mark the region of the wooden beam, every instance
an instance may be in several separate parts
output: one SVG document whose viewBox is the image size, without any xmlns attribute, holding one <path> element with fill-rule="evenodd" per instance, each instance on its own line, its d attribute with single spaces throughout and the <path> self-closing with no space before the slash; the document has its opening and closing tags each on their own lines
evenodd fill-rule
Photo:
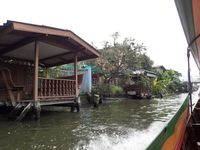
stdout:
<svg viewBox="0 0 200 150">
<path fill-rule="evenodd" d="M 58 58 L 65 55 L 69 54 L 73 54 L 75 52 L 66 52 L 64 53 L 63 53 L 56 55 L 48 57 L 41 59 L 40 60 L 41 62 L 49 59 Z"/>
<path fill-rule="evenodd" d="M 74 57 L 74 73 L 75 87 L 75 94 L 77 98 L 78 96 L 78 69 L 76 68 L 78 68 L 77 64 L 78 60 L 77 54 L 75 54 Z"/>
<path fill-rule="evenodd" d="M 7 56 L 3 56 L 1 57 L 0 58 L 2 58 L 4 60 L 14 60 L 28 62 L 32 63 L 35 62 L 27 59 L 23 59 L 14 57 Z"/>
<path fill-rule="evenodd" d="M 38 72 L 39 58 L 39 45 L 38 41 L 35 41 L 34 57 L 34 91 L 33 89 L 34 93 L 33 96 L 33 100 L 36 101 L 38 100 Z"/>
<path fill-rule="evenodd" d="M 81 50 L 79 49 L 75 46 L 71 44 L 68 43 L 67 38 L 61 37 L 63 38 L 49 37 L 49 35 L 46 39 L 45 37 L 39 41 L 49 44 L 50 45 L 51 45 L 65 49 L 70 51 L 75 52 L 76 52 Z"/>
<path fill-rule="evenodd" d="M 2 26 L 3 29 L 0 30 L 0 38 L 4 37 L 3 36 L 3 35 L 8 34 L 12 32 L 14 27 L 13 28 L 13 24 L 8 24 L 10 25 L 6 25 L 6 27 Z"/>
<path fill-rule="evenodd" d="M 30 110 L 32 105 L 31 101 L 23 110 L 20 114 L 16 119 L 16 121 L 21 121 L 26 115 Z"/>
<path fill-rule="evenodd" d="M 65 61 L 66 61 L 66 59 L 59 57 L 60 60 Z"/>
<path fill-rule="evenodd" d="M 9 44 L 4 44 L 0 43 L 0 47 L 7 47 L 11 45 Z"/>
<path fill-rule="evenodd" d="M 34 41 L 35 40 L 37 39 L 35 38 L 25 38 L 21 40 L 20 41 L 13 44 L 5 48 L 0 51 L 0 56 L 7 53 L 12 51 L 23 46 L 28 44 Z"/>
<path fill-rule="evenodd" d="M 24 34 L 27 33 L 29 34 L 30 32 L 31 34 L 34 33 L 40 35 L 47 35 L 68 38 L 72 41 L 78 44 L 79 45 L 81 45 L 86 48 L 87 51 L 89 51 L 98 57 L 100 54 L 95 48 L 81 38 L 71 31 L 70 30 L 66 30 L 44 26 L 37 25 L 25 23 L 13 21 L 8 21 L 7 24 L 2 27 L 2 28 L 6 28 L 1 30 L 0 29 L 0 38 L 4 38 L 1 35 L 8 34 L 12 32 L 24 32 Z"/>
<path fill-rule="evenodd" d="M 48 67 L 52 67 L 61 65 L 66 64 L 73 63 L 74 61 L 74 59 L 72 58 L 68 60 L 65 59 L 65 61 L 60 62 L 48 65 L 49 64 L 45 64 L 47 68 Z M 94 57 L 91 58 L 91 56 L 89 57 L 90 56 L 85 57 L 87 56 L 83 57 L 79 57 L 78 61 L 81 61 L 90 59 L 94 59 Z M 64 62 L 65 62 L 65 63 L 64 64 Z"/>
<path fill-rule="evenodd" d="M 5 83 L 7 92 L 12 104 L 12 106 L 15 106 L 16 102 L 15 100 L 16 100 L 14 96 L 14 94 L 11 87 L 9 83 L 9 81 L 7 77 L 7 74 L 3 71 L 1 71 L 1 73 L 4 83 Z"/>
<path fill-rule="evenodd" d="M 88 53 L 90 53 L 88 49 L 87 49 L 82 45 L 81 45 L 72 39 L 68 37 L 61 37 L 51 36 L 47 35 L 49 36 L 44 37 L 41 39 L 40 40 L 40 41 L 48 44 L 53 45 L 57 47 L 58 47 L 69 50 L 74 52 L 78 52 L 82 53 L 86 55 L 88 55 Z M 98 56 L 95 54 L 93 54 L 97 56 L 95 57 L 99 57 L 100 55 L 100 54 L 97 50 Z"/>
<path fill-rule="evenodd" d="M 46 26 L 42 26 L 30 24 L 19 22 L 12 22 L 13 24 L 14 30 L 20 31 L 24 31 L 29 32 L 43 34 L 47 35 L 51 35 L 63 37 L 67 37 L 71 39 L 77 43 L 77 44 L 81 45 L 87 49 L 89 51 L 96 55 L 97 57 L 101 55 L 100 54 L 96 49 L 81 38 L 77 35 L 71 31 L 70 30 L 66 30 L 55 28 L 50 27 Z"/>
<path fill-rule="evenodd" d="M 71 36 L 71 31 L 67 30 L 60 29 L 46 26 L 41 25 L 37 25 L 33 24 L 25 23 L 20 22 L 12 21 L 14 29 L 14 30 L 21 31 L 31 32 L 33 33 L 44 34 L 53 35 L 66 37 Z"/>
<path fill-rule="evenodd" d="M 84 40 L 78 36 L 76 34 L 72 32 L 71 36 L 71 40 L 72 39 L 77 43 L 83 46 L 84 48 L 85 46 L 85 50 L 89 51 L 94 54 L 98 57 L 100 56 L 100 52 L 95 49 L 94 47 L 89 44 Z"/>
<path fill-rule="evenodd" d="M 3 56 L 1 57 L 0 58 L 2 58 L 4 60 L 12 60 L 21 61 L 29 63 L 34 64 L 34 61 L 31 60 L 18 58 L 14 57 L 7 56 Z M 41 63 L 39 63 L 40 68 L 41 67 L 45 67 L 45 64 Z"/>
</svg>

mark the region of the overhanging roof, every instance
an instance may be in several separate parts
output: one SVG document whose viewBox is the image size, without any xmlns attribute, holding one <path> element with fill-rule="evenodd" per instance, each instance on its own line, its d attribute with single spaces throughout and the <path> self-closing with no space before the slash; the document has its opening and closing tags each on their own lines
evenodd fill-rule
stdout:
<svg viewBox="0 0 200 150">
<path fill-rule="evenodd" d="M 28 61 L 34 61 L 34 43 L 36 40 L 39 41 L 39 63 L 47 67 L 50 67 L 74 62 L 74 56 L 76 53 L 78 57 L 78 61 L 90 59 L 94 58 L 99 57 L 100 53 L 93 47 L 85 41 L 71 31 L 70 30 L 66 30 L 44 26 L 25 23 L 13 21 L 6 21 L 8 22 L 2 25 L 4 26 L 0 26 L 0 58 L 7 59 L 16 59 Z"/>
<path fill-rule="evenodd" d="M 200 37 L 199 39 L 200 33 L 200 0 L 175 0 L 175 2 L 179 15 L 183 28 L 187 41 L 187 42 L 191 49 L 192 54 L 199 69 L 200 69 Z"/>
</svg>

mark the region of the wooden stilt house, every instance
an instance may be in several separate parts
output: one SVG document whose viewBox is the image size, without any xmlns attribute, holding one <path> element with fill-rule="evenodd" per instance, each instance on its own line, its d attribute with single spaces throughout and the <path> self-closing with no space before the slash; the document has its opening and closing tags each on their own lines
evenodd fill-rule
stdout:
<svg viewBox="0 0 200 150">
<path fill-rule="evenodd" d="M 0 105 L 13 106 L 14 109 L 21 106 L 28 107 L 34 107 L 39 112 L 41 105 L 54 105 L 72 103 L 77 104 L 77 100 L 79 93 L 78 85 L 77 66 L 78 61 L 90 59 L 98 57 L 100 54 L 96 49 L 71 31 L 55 28 L 13 21 L 8 21 L 0 27 Z M 50 78 L 40 77 L 38 74 L 39 67 L 46 68 L 65 64 L 74 63 L 74 79 L 66 79 Z"/>
</svg>

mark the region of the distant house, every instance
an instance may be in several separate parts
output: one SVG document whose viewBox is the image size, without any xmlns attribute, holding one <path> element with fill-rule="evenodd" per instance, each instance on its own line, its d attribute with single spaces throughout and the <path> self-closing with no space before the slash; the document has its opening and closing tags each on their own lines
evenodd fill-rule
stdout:
<svg viewBox="0 0 200 150">
<path fill-rule="evenodd" d="M 157 79 L 158 74 L 155 72 L 147 70 L 142 69 L 140 70 L 132 71 L 132 79 L 133 83 L 131 83 L 125 88 L 126 94 L 135 98 L 150 98 L 151 96 L 150 86 L 152 80 L 153 81 L 156 77 Z"/>
<path fill-rule="evenodd" d="M 133 77 L 136 76 L 136 77 L 140 75 L 144 75 L 151 78 L 155 78 L 159 75 L 155 72 L 143 69 L 139 69 L 141 70 L 132 71 Z"/>
<path fill-rule="evenodd" d="M 153 69 L 154 71 L 160 73 L 158 74 L 162 74 L 165 70 L 166 72 L 166 68 L 162 65 L 158 66 L 153 67 Z"/>
</svg>

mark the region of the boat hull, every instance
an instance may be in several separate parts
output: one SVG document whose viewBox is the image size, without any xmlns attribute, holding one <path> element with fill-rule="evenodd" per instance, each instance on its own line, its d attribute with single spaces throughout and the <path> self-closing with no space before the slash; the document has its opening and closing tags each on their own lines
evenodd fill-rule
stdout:
<svg viewBox="0 0 200 150">
<path fill-rule="evenodd" d="M 174 116 L 168 123 L 160 133 L 155 139 L 147 148 L 147 150 L 177 150 L 181 149 L 181 148 L 186 130 L 188 120 L 190 115 L 189 114 L 189 96 L 187 96 L 184 102 L 181 106 L 180 108 Z"/>
</svg>

